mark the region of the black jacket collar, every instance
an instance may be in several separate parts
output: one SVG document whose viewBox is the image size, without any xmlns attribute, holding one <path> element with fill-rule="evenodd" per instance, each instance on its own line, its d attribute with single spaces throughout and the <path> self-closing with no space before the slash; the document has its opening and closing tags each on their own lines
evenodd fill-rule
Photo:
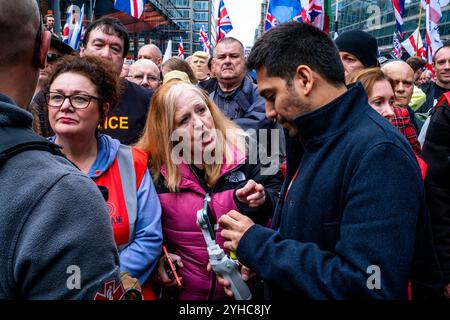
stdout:
<svg viewBox="0 0 450 320">
<path fill-rule="evenodd" d="M 294 123 L 298 131 L 299 137 L 304 146 L 311 141 L 318 141 L 334 135 L 346 130 L 363 114 L 368 112 L 371 108 L 368 104 L 368 98 L 360 82 L 350 86 L 346 92 L 328 104 L 312 112 L 300 116 L 294 119 Z"/>
</svg>

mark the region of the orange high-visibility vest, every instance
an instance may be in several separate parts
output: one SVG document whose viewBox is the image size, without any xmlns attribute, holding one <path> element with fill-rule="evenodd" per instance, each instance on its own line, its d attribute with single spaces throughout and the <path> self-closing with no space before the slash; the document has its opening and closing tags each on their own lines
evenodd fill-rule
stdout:
<svg viewBox="0 0 450 320">
<path fill-rule="evenodd" d="M 115 242 L 119 250 L 128 245 L 134 238 L 134 232 L 137 215 L 137 191 L 145 174 L 147 167 L 148 156 L 143 152 L 133 147 L 124 145 L 120 145 L 115 159 L 112 165 L 94 181 L 98 185 L 105 186 L 108 190 L 108 198 L 107 205 L 110 218 L 114 233 Z"/>
</svg>

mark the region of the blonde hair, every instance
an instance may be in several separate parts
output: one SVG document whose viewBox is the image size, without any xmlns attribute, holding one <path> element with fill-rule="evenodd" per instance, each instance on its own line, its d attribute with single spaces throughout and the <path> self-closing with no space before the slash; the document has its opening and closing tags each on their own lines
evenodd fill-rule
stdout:
<svg viewBox="0 0 450 320">
<path fill-rule="evenodd" d="M 201 51 L 197 51 L 192 54 L 192 57 L 196 57 L 206 60 L 208 60 L 208 53 L 206 52 Z"/>
<path fill-rule="evenodd" d="M 185 92 L 191 92 L 195 94 L 205 103 L 211 114 L 217 134 L 216 145 L 215 151 L 219 150 L 224 152 L 215 152 L 216 158 L 223 154 L 226 162 L 222 165 L 223 159 L 217 159 L 211 164 L 205 164 L 206 182 L 208 186 L 213 187 L 218 180 L 222 166 L 231 163 L 234 158 L 234 149 L 244 154 L 246 151 L 246 147 L 245 143 L 240 143 L 246 136 L 243 130 L 226 117 L 211 100 L 206 92 L 193 85 L 174 80 L 165 84 L 158 89 L 152 98 L 150 109 L 143 134 L 136 146 L 148 154 L 151 160 L 149 167 L 155 181 L 159 179 L 160 172 L 162 165 L 166 166 L 167 174 L 166 185 L 172 193 L 178 190 L 181 178 L 179 167 L 173 161 L 172 156 L 173 144 L 171 140 L 171 136 L 175 129 L 174 124 L 175 113 L 177 108 L 176 102 L 178 97 Z"/>
<path fill-rule="evenodd" d="M 391 83 L 388 77 L 384 74 L 380 68 L 376 67 L 374 68 L 370 68 L 361 70 L 352 74 L 349 80 L 349 83 L 353 83 L 359 81 L 361 82 L 366 92 L 369 97 L 371 96 L 373 87 L 376 82 L 380 81 L 385 80 Z"/>
</svg>

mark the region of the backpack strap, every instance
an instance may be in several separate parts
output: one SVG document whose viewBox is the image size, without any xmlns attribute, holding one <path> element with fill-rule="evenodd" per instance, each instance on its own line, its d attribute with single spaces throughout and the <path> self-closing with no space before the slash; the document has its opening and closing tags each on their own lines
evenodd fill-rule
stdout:
<svg viewBox="0 0 450 320">
<path fill-rule="evenodd" d="M 38 135 L 28 128 L 14 127 L 0 127 L 0 166 L 14 156 L 25 151 L 36 150 L 46 151 L 56 155 L 63 156 L 59 146 Z"/>
</svg>

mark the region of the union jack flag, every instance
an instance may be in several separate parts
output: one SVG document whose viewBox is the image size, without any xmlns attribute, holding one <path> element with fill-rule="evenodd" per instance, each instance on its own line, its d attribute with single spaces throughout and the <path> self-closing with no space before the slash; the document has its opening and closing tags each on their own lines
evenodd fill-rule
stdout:
<svg viewBox="0 0 450 320">
<path fill-rule="evenodd" d="M 265 17 L 265 23 L 264 32 L 277 25 L 294 19 L 298 21 L 303 21 L 301 16 L 302 8 L 301 4 L 299 0 L 270 0 L 267 9 Z"/>
<path fill-rule="evenodd" d="M 392 56 L 397 59 L 401 59 L 402 55 L 403 54 L 402 49 L 398 35 L 394 31 L 393 42 L 393 49 L 391 53 Z"/>
<path fill-rule="evenodd" d="M 317 17 L 323 13 L 323 0 L 309 0 L 309 3 L 307 13 L 306 11 L 308 18 L 308 23 L 313 23 Z"/>
<path fill-rule="evenodd" d="M 391 0 L 395 17 L 396 21 L 397 31 L 401 38 L 403 38 L 403 30 L 402 32 L 403 18 L 404 12 L 405 0 Z"/>
<path fill-rule="evenodd" d="M 179 53 L 178 54 L 178 58 L 183 59 L 184 59 L 184 53 L 183 40 L 181 36 L 180 36 L 178 45 L 178 49 Z"/>
<path fill-rule="evenodd" d="M 264 31 L 266 31 L 273 27 L 277 26 L 279 23 L 277 19 L 269 12 L 267 12 L 265 18 L 265 24 Z"/>
<path fill-rule="evenodd" d="M 218 28 L 217 37 L 217 41 L 218 43 L 221 39 L 225 38 L 226 34 L 230 32 L 233 28 L 231 21 L 226 8 L 223 0 L 220 0 L 218 12 L 217 23 L 217 30 Z"/>
<path fill-rule="evenodd" d="M 117 10 L 122 11 L 133 17 L 137 19 L 139 19 L 142 14 L 144 10 L 145 2 L 146 4 L 147 0 L 115 0 L 114 3 L 114 8 Z"/>
<path fill-rule="evenodd" d="M 202 45 L 203 49 L 203 51 L 208 52 L 209 52 L 211 48 L 209 40 L 206 32 L 205 29 L 204 25 L 202 25 L 199 32 L 200 37 L 199 40 Z"/>
</svg>

